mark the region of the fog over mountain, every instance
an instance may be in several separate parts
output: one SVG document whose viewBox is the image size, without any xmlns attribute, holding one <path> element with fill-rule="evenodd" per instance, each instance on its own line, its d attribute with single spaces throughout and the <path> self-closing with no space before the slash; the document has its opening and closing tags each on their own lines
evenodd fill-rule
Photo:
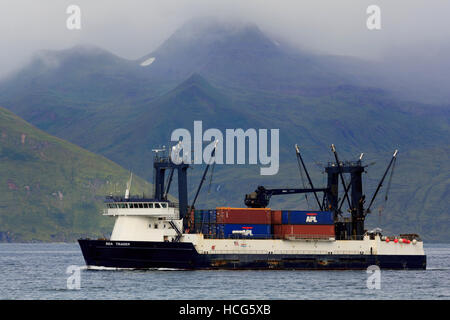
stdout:
<svg viewBox="0 0 450 320">
<path fill-rule="evenodd" d="M 377 5 L 381 8 L 382 30 L 370 31 L 366 28 L 367 8 L 373 1 L 364 0 L 330 1 L 321 0 L 312 2 L 298 1 L 222 1 L 191 0 L 153 1 L 134 0 L 125 2 L 97 1 L 80 0 L 75 3 L 81 8 L 81 30 L 67 30 L 66 21 L 69 16 L 66 12 L 68 5 L 76 4 L 71 1 L 51 1 L 7 0 L 0 3 L 1 18 L 0 23 L 0 46 L 8 49 L 0 51 L 0 77 L 19 69 L 39 50 L 52 49 L 58 50 L 68 48 L 80 43 L 94 44 L 127 59 L 136 59 L 154 50 L 176 30 L 186 22 L 194 18 L 208 16 L 218 20 L 225 20 L 233 24 L 254 23 L 266 34 L 277 41 L 284 41 L 297 48 L 324 54 L 355 56 L 377 62 L 375 69 L 384 73 L 385 78 L 393 80 L 386 85 L 395 85 L 404 96 L 413 95 L 411 99 L 445 105 L 449 98 L 449 85 L 448 76 L 445 72 L 450 65 L 450 23 L 447 16 L 450 11 L 450 2 L 446 1 L 377 1 Z"/>
</svg>

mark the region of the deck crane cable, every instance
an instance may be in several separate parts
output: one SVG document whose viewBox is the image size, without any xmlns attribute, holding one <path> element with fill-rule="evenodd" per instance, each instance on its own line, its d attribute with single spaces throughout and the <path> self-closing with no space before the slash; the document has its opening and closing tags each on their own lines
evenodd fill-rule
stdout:
<svg viewBox="0 0 450 320">
<path fill-rule="evenodd" d="M 214 171 L 215 166 L 216 162 L 214 160 L 211 170 L 209 184 L 208 190 L 208 194 L 210 194 L 212 182 Z"/>
<path fill-rule="evenodd" d="M 351 177 L 350 180 L 347 184 L 347 181 L 345 181 L 345 183 L 344 188 L 344 192 L 345 192 L 344 196 L 341 201 L 339 208 L 339 212 L 341 212 L 341 209 L 346 198 L 348 198 L 348 190 L 350 189 L 351 183 Z M 363 157 L 364 153 L 361 153 L 360 158 L 359 156 L 359 161 L 361 161 Z M 345 180 L 345 176 L 344 175 L 344 180 Z M 349 209 L 351 209 L 350 207 Z"/>
<path fill-rule="evenodd" d="M 215 153 L 217 145 L 219 141 L 217 140 L 216 139 L 214 146 L 213 151 L 212 149 L 211 156 L 209 162 L 206 167 L 203 174 L 199 185 L 192 203 L 190 207 L 191 213 L 193 209 L 194 211 L 194 206 L 199 194 L 202 187 L 203 183 L 206 179 L 206 176 L 209 168 L 212 162 L 214 161 L 213 166 L 215 163 Z M 203 218 L 202 220 L 202 224 L 201 225 L 203 229 Z"/>
<path fill-rule="evenodd" d="M 370 213 L 370 209 L 379 191 L 383 184 L 385 178 L 389 170 L 394 163 L 395 163 L 398 150 L 395 150 L 395 151 L 390 161 L 388 166 L 385 171 L 382 178 L 381 179 L 371 200 L 368 207 L 367 207 L 365 215 L 368 213 Z M 392 177 L 392 172 L 391 175 Z"/>
<path fill-rule="evenodd" d="M 344 201 L 345 203 L 346 197 L 348 200 L 348 190 L 349 190 L 351 185 L 351 181 L 347 183 L 347 181 L 345 181 L 345 175 L 344 177 L 344 181 L 345 183 L 344 188 L 343 192 L 344 190 L 344 196 L 341 201 L 339 208 L 339 212 L 341 212 L 341 208 L 342 208 Z M 351 209 L 350 207 L 349 209 Z"/>
<path fill-rule="evenodd" d="M 297 161 L 300 174 L 300 176 L 303 188 L 306 189 L 306 184 L 303 175 L 302 167 L 301 166 L 300 160 L 297 156 Z M 306 193 L 304 194 L 305 198 L 308 208 L 309 210 L 310 208 L 310 207 L 307 195 Z"/>
<path fill-rule="evenodd" d="M 393 162 L 391 171 L 386 190 L 385 197 L 385 203 L 386 203 L 388 199 L 388 195 L 391 187 L 392 179 L 394 172 L 396 164 L 397 158 L 395 158 Z"/>
<path fill-rule="evenodd" d="M 174 168 L 171 168 L 169 175 L 167 187 L 166 185 L 166 189 L 163 196 L 165 200 L 166 199 L 167 201 L 167 198 L 170 188 L 173 177 L 174 172 Z"/>
<path fill-rule="evenodd" d="M 216 162 L 214 161 L 212 164 L 212 166 L 210 176 L 208 190 L 207 194 L 209 195 L 210 194 L 212 182 L 214 170 Z M 205 215 L 201 215 L 202 219 L 201 222 L 200 231 L 202 232 L 205 220 L 204 222 Z M 208 225 L 210 225 L 209 223 Z M 208 199 L 208 196 L 207 197 Z"/>
<path fill-rule="evenodd" d="M 323 195 L 322 204 L 322 209 L 325 210 L 329 210 L 329 208 L 326 208 L 327 204 L 327 195 L 324 191 Z M 325 185 L 326 183 L 325 171 L 322 171 L 322 185 Z"/>
<path fill-rule="evenodd" d="M 296 143 L 295 147 L 297 158 L 298 161 L 302 163 L 301 164 L 304 170 L 308 180 L 311 189 L 315 189 L 314 188 L 312 181 L 304 163 L 302 156 L 301 158 L 300 150 L 297 144 Z M 314 195 L 320 210 L 323 211 L 322 205 L 321 204 L 319 200 L 316 192 L 314 190 Z M 308 205 L 309 207 L 309 204 Z"/>
<path fill-rule="evenodd" d="M 394 158 L 394 160 L 392 164 L 392 168 L 390 174 L 387 187 L 386 188 L 385 196 L 384 199 L 384 203 L 379 209 L 378 213 L 379 213 L 378 217 L 379 221 L 379 226 L 381 223 L 381 219 L 382 211 L 386 208 L 388 199 L 388 196 L 390 191 L 392 180 L 393 175 L 395 170 L 395 166 L 396 164 L 397 158 Z"/>
<path fill-rule="evenodd" d="M 211 187 L 213 175 L 214 170 L 215 166 L 215 162 L 216 163 L 214 160 L 212 167 L 210 175 L 209 187 L 208 188 L 208 196 L 210 193 Z M 203 230 L 204 220 L 204 215 L 202 215 L 201 225 L 200 230 Z"/>
<path fill-rule="evenodd" d="M 349 209 L 352 209 L 351 202 L 350 204 L 350 200 L 348 197 L 348 191 L 349 191 L 343 177 L 341 162 L 339 160 L 334 144 L 332 144 L 331 147 L 333 153 L 336 161 L 336 165 L 338 166 L 339 172 L 338 172 L 341 179 L 341 182 L 344 189 L 345 194 L 344 195 L 344 199 L 347 199 Z M 340 209 L 336 208 L 339 211 L 337 212 L 341 212 Z"/>
</svg>

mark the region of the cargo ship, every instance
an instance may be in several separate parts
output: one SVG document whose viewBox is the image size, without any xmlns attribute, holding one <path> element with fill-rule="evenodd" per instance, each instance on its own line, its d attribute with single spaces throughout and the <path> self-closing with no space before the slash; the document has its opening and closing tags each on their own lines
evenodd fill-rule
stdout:
<svg viewBox="0 0 450 320">
<path fill-rule="evenodd" d="M 295 149 L 300 170 L 306 174 L 309 187 L 268 189 L 261 185 L 253 192 L 245 195 L 245 208 L 219 207 L 212 209 L 196 209 L 195 204 L 210 164 L 206 166 L 192 204 L 188 206 L 187 175 L 188 164 L 172 160 L 170 156 L 158 149 L 154 158 L 154 193 L 151 198 L 130 196 L 130 179 L 125 196 L 106 196 L 104 214 L 116 219 L 110 239 L 78 239 L 88 269 L 98 267 L 142 269 L 166 268 L 175 269 L 222 269 L 327 270 L 365 269 L 374 264 L 382 269 L 426 269 L 426 259 L 421 238 L 417 234 L 383 235 L 381 229 L 366 231 L 364 225 L 365 219 L 389 171 L 393 174 L 397 152 L 393 156 L 367 208 L 363 191 L 362 176 L 367 167 L 362 163 L 362 154 L 357 161 L 340 161 L 334 145 L 331 145 L 335 160 L 324 167 L 327 178 L 327 187 L 315 188 L 304 163 L 299 148 Z M 270 198 L 275 195 L 300 194 L 313 194 L 318 210 L 283 210 L 269 208 Z M 178 201 L 170 201 L 168 195 L 175 171 L 178 179 Z M 339 185 L 343 188 L 344 195 L 339 197 Z"/>
</svg>

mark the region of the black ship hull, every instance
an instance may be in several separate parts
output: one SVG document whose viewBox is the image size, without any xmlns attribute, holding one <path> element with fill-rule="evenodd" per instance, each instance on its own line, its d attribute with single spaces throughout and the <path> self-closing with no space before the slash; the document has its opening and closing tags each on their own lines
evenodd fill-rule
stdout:
<svg viewBox="0 0 450 320">
<path fill-rule="evenodd" d="M 426 269 L 426 255 L 358 255 L 308 254 L 213 254 L 199 254 L 192 243 L 168 242 L 115 241 L 101 240 L 88 240 L 80 239 L 79 243 L 87 266 L 140 269 L 166 268 L 175 269 L 231 269 L 240 270 L 244 269 L 261 270 L 267 270 L 272 269 L 281 270 L 360 270 L 376 264 L 381 269 Z"/>
</svg>

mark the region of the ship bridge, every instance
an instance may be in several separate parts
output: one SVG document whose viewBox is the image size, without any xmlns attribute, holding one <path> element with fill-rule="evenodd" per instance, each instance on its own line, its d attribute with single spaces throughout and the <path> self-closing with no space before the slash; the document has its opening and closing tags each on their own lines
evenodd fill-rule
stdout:
<svg viewBox="0 0 450 320">
<path fill-rule="evenodd" d="M 136 216 L 161 217 L 172 219 L 179 219 L 179 208 L 178 204 L 167 200 L 160 200 L 152 198 L 138 197 L 126 197 L 108 196 L 105 201 L 105 208 L 102 215 L 111 216 Z"/>
</svg>

